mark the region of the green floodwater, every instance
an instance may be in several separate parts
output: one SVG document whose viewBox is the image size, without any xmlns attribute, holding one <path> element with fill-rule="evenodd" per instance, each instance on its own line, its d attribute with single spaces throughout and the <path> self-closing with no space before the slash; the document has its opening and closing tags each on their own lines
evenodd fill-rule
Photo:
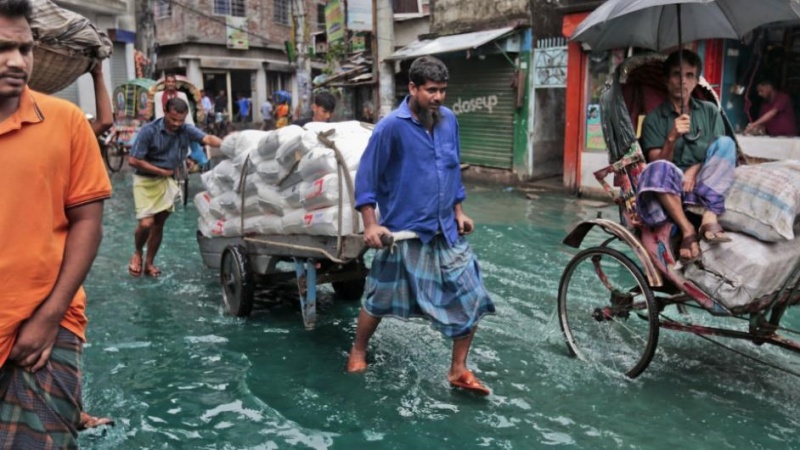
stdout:
<svg viewBox="0 0 800 450">
<path fill-rule="evenodd" d="M 370 368 L 365 375 L 350 375 L 343 371 L 360 304 L 356 301 L 333 301 L 329 288 L 320 295 L 325 305 L 313 331 L 304 330 L 298 305 L 286 301 L 257 309 L 248 320 L 223 315 L 217 273 L 203 267 L 194 237 L 197 213 L 191 205 L 170 217 L 158 262 L 163 271 L 162 279 L 130 278 L 125 269 L 132 250 L 133 211 L 129 176 L 114 175 L 115 195 L 106 205 L 105 238 L 87 283 L 89 326 L 84 361 L 84 403 L 90 413 L 116 418 L 117 427 L 81 433 L 80 444 L 89 449 L 432 449 L 643 448 L 647 449 L 800 448 L 798 393 L 799 378 L 757 364 L 696 337 L 663 330 L 654 361 L 643 375 L 632 382 L 569 357 L 557 322 L 556 299 L 560 274 L 574 252 L 560 242 L 578 220 L 595 217 L 598 211 L 613 217 L 613 207 L 549 192 L 537 192 L 532 197 L 501 187 L 470 187 L 465 211 L 476 220 L 477 230 L 470 240 L 481 262 L 485 281 L 497 305 L 497 314 L 482 321 L 470 357 L 470 366 L 494 392 L 485 400 L 451 389 L 445 381 L 451 345 L 424 322 L 384 321 L 370 344 Z M 740 349 L 792 367 L 799 359 L 783 350 L 744 344 Z M 199 177 L 191 179 L 193 192 L 200 189 Z M 602 240 L 598 231 L 588 239 L 596 244 Z M 792 313 L 786 323 L 800 325 Z"/>
</svg>

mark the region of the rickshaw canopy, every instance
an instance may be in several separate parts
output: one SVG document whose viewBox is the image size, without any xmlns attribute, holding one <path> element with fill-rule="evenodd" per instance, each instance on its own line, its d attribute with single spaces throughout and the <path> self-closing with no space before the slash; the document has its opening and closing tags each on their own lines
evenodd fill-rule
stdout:
<svg viewBox="0 0 800 450">
<path fill-rule="evenodd" d="M 800 1 L 795 0 L 608 0 L 592 12 L 577 28 L 571 39 L 588 44 L 594 50 L 606 50 L 631 47 L 637 47 L 660 51 L 679 46 L 683 42 L 717 38 L 740 39 L 755 28 L 769 23 L 800 19 Z"/>
<path fill-rule="evenodd" d="M 137 120 L 141 122 L 149 121 L 152 116 L 150 89 L 156 83 L 154 80 L 143 78 L 136 78 L 114 88 L 113 96 L 114 118 L 116 122 L 126 120 Z"/>
<path fill-rule="evenodd" d="M 205 113 L 201 107 L 202 101 L 202 91 L 186 77 L 179 75 L 175 75 L 176 83 L 176 89 L 185 93 L 189 101 L 190 110 L 193 112 L 196 125 L 204 122 Z M 156 93 L 165 89 L 165 77 L 159 79 L 149 88 L 151 101 L 151 118 L 155 113 L 154 105 L 152 101 Z"/>
</svg>

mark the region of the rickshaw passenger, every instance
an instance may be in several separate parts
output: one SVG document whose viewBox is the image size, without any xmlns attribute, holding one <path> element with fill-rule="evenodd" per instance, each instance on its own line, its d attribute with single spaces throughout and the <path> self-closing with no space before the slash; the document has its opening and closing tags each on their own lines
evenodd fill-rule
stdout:
<svg viewBox="0 0 800 450">
<path fill-rule="evenodd" d="M 664 75 L 669 98 L 646 116 L 642 129 L 641 144 L 649 163 L 640 178 L 637 195 L 637 203 L 641 220 L 649 226 L 658 226 L 672 219 L 682 232 L 679 257 L 685 264 L 699 258 L 698 234 L 684 212 L 684 206 L 703 215 L 699 231 L 700 237 L 710 243 L 726 242 L 730 239 L 716 220 L 725 210 L 724 195 L 733 182 L 736 157 L 735 141 L 726 136 L 722 116 L 714 104 L 692 98 L 691 93 L 697 85 L 702 65 L 698 55 L 688 50 L 682 50 L 682 68 L 679 52 L 672 52 L 664 63 Z M 688 137 L 700 134 L 697 140 Z"/>
</svg>

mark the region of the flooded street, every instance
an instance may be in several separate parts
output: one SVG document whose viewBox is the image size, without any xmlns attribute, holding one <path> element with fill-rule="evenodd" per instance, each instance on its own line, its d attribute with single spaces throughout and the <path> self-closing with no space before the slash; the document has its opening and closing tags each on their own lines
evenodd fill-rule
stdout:
<svg viewBox="0 0 800 450">
<path fill-rule="evenodd" d="M 256 309 L 248 320 L 223 315 L 217 272 L 203 267 L 195 237 L 197 214 L 190 202 L 170 217 L 157 263 L 164 273 L 160 279 L 130 277 L 125 269 L 133 248 L 134 213 L 129 175 L 113 175 L 114 197 L 106 204 L 104 241 L 87 283 L 89 325 L 84 357 L 84 403 L 89 413 L 114 417 L 117 427 L 83 432 L 79 443 L 87 449 L 472 449 L 531 449 L 549 447 L 596 449 L 637 448 L 657 449 L 800 448 L 800 379 L 755 363 L 694 336 L 662 331 L 654 361 L 643 375 L 632 381 L 605 373 L 569 357 L 558 324 L 555 307 L 560 274 L 575 251 L 560 243 L 573 224 L 601 213 L 614 219 L 616 209 L 601 202 L 581 200 L 551 192 L 524 193 L 501 187 L 469 187 L 464 211 L 476 221 L 477 230 L 470 240 L 482 264 L 483 276 L 497 306 L 497 314 L 482 320 L 469 361 L 476 373 L 494 392 L 485 400 L 451 389 L 446 381 L 451 345 L 424 322 L 383 321 L 370 345 L 370 367 L 365 375 L 349 375 L 344 368 L 360 305 L 356 300 L 332 302 L 332 291 L 327 286 L 321 295 L 323 304 L 315 330 L 305 331 L 298 305 L 285 301 Z M 780 349 L 750 346 L 756 354 L 791 367 L 800 359 Z M 785 325 L 799 329 L 798 311 L 791 311 Z M 595 231 L 586 240 L 599 243 L 606 236 Z M 200 189 L 200 178 L 191 178 L 192 195 Z"/>
</svg>

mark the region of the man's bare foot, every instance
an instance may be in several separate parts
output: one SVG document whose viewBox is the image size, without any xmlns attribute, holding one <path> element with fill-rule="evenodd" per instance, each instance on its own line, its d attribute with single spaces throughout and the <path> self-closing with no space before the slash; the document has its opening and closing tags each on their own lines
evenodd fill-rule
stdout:
<svg viewBox="0 0 800 450">
<path fill-rule="evenodd" d="M 113 420 L 108 418 L 92 416 L 81 410 L 80 416 L 80 420 L 78 428 L 79 430 L 83 430 L 100 426 L 107 425 L 112 426 L 115 424 Z"/>
<path fill-rule="evenodd" d="M 366 356 L 366 351 L 358 351 L 354 349 L 351 349 L 347 365 L 347 373 L 360 373 L 366 371 L 367 367 Z"/>
</svg>

